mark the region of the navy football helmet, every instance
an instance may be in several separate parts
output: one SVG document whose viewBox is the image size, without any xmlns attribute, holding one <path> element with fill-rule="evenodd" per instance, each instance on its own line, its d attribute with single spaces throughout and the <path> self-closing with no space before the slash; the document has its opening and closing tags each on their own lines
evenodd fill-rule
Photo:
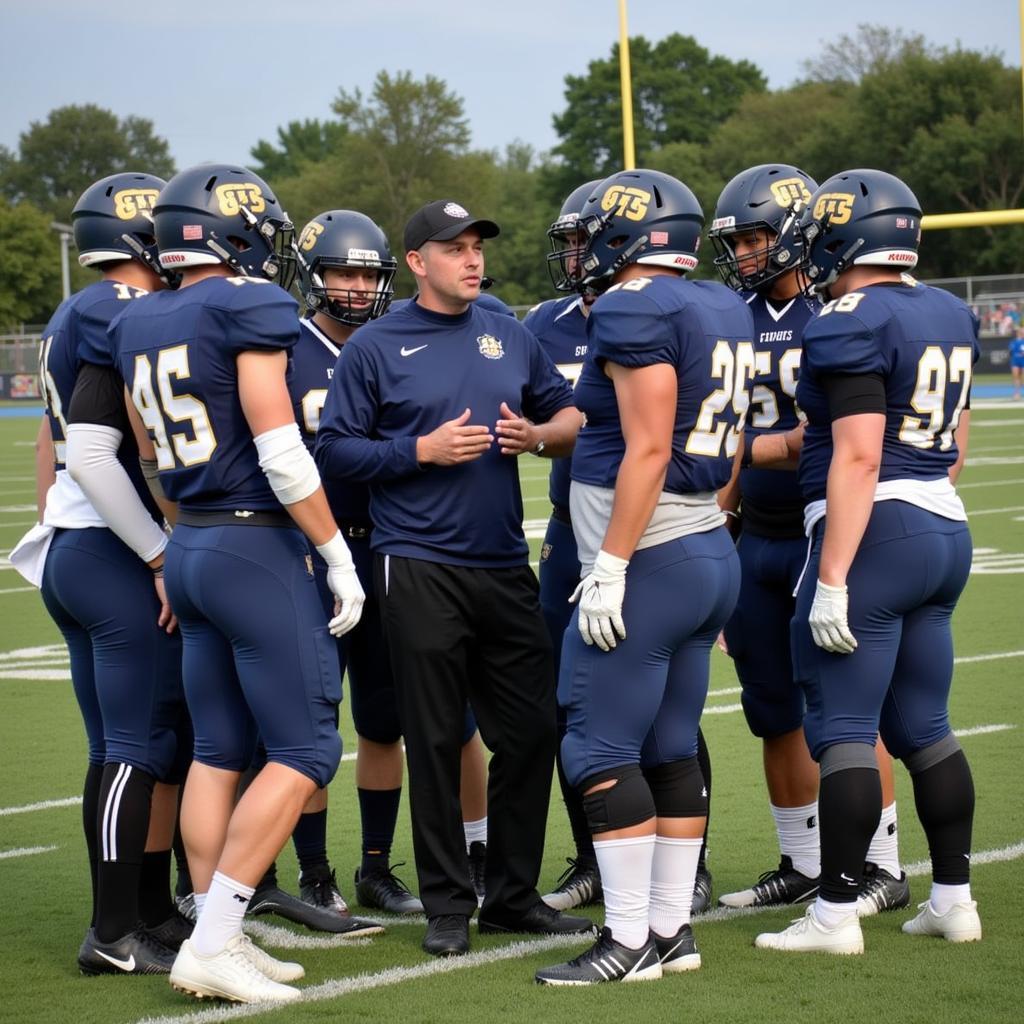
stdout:
<svg viewBox="0 0 1024 1024">
<path fill-rule="evenodd" d="M 829 287 L 844 270 L 856 265 L 882 266 L 905 271 L 913 270 L 918 260 L 922 212 L 917 197 L 903 181 L 887 172 L 871 169 L 856 169 L 833 175 L 815 191 L 799 223 L 807 251 L 806 274 L 812 290 L 827 296 Z"/>
<path fill-rule="evenodd" d="M 85 267 L 134 259 L 171 285 L 174 275 L 163 269 L 159 263 L 152 213 L 157 196 L 166 183 L 163 179 L 146 173 L 124 172 L 104 177 L 85 190 L 76 203 L 71 215 L 75 244 L 79 251 L 79 263 Z"/>
<path fill-rule="evenodd" d="M 561 292 L 575 291 L 574 279 L 577 273 L 582 246 L 578 222 L 587 201 L 601 183 L 601 179 L 594 179 L 574 189 L 563 203 L 557 218 L 550 226 L 547 233 L 551 246 L 551 252 L 547 257 L 548 270 L 555 290 Z"/>
<path fill-rule="evenodd" d="M 293 226 L 269 186 L 250 170 L 233 165 L 209 163 L 193 167 L 176 174 L 161 191 L 154 208 L 155 231 L 161 265 L 172 270 L 205 265 L 223 264 L 240 274 L 265 278 L 288 288 L 294 274 L 294 255 L 291 245 Z"/>
<path fill-rule="evenodd" d="M 382 315 L 390 305 L 394 292 L 393 285 L 397 264 L 391 253 L 385 234 L 369 217 L 357 212 L 346 210 L 334 210 L 319 214 L 304 227 L 295 246 L 299 286 L 304 300 L 310 309 L 321 312 L 342 323 L 357 326 Z M 341 268 L 346 267 L 377 269 L 377 288 L 371 293 L 326 288 L 323 272 L 326 268 Z"/>
<path fill-rule="evenodd" d="M 601 182 L 586 202 L 579 222 L 586 236 L 578 273 L 574 282 L 577 291 L 605 291 L 617 271 L 631 263 L 670 267 L 685 272 L 696 268 L 704 214 L 693 192 L 676 178 L 655 170 L 637 169 L 617 172 Z"/>
<path fill-rule="evenodd" d="M 807 174 L 795 166 L 783 164 L 763 164 L 743 170 L 727 184 L 719 197 L 709 236 L 716 253 L 714 263 L 726 284 L 735 290 L 766 290 L 777 278 L 799 266 L 803 257 L 802 238 L 796 228 L 800 215 L 818 184 Z M 735 236 L 755 234 L 757 248 L 738 258 L 732 243 Z"/>
</svg>

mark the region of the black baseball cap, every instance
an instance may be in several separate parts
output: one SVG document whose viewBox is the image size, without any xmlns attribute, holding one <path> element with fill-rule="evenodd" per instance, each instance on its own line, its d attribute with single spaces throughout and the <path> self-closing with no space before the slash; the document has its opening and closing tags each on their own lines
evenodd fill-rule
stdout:
<svg viewBox="0 0 1024 1024">
<path fill-rule="evenodd" d="M 429 241 L 447 241 L 474 227 L 484 239 L 497 236 L 500 230 L 497 224 L 490 220 L 474 218 L 463 206 L 453 200 L 441 199 L 425 204 L 409 219 L 404 230 L 404 244 L 406 251 L 416 250 Z"/>
</svg>

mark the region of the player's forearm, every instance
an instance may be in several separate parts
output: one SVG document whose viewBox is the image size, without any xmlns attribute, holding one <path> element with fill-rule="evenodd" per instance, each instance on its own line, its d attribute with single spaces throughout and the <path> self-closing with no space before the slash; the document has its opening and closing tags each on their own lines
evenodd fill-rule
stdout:
<svg viewBox="0 0 1024 1024">
<path fill-rule="evenodd" d="M 660 448 L 649 448 L 641 453 L 628 447 L 617 474 L 612 512 L 601 549 L 624 560 L 631 558 L 653 515 L 664 486 L 670 453 Z"/>
<path fill-rule="evenodd" d="M 55 481 L 56 477 L 52 436 L 48 417 L 44 414 L 41 420 L 35 443 L 36 486 L 37 504 L 37 522 L 42 523 L 45 509 L 47 493 Z"/>
<path fill-rule="evenodd" d="M 818 575 L 821 581 L 832 586 L 843 586 L 866 529 L 873 508 L 875 488 L 878 480 L 879 466 L 877 459 L 836 454 L 833 458 L 827 478 L 825 532 Z"/>
</svg>

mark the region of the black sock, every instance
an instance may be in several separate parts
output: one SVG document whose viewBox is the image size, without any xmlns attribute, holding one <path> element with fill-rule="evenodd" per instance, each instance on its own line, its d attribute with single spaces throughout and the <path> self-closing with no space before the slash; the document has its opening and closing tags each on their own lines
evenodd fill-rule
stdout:
<svg viewBox="0 0 1024 1024">
<path fill-rule="evenodd" d="M 362 857 L 360 869 L 361 876 L 383 873 L 388 870 L 392 843 L 397 822 L 401 795 L 401 787 L 388 790 L 357 789 L 360 811 L 362 834 Z"/>
<path fill-rule="evenodd" d="M 97 911 L 95 929 L 101 942 L 113 942 L 135 928 L 139 921 L 139 892 L 144 850 L 149 824 L 154 778 L 136 767 L 121 763 L 104 765 L 97 821 L 99 850 Z"/>
<path fill-rule="evenodd" d="M 917 812 L 928 841 L 932 865 L 933 880 L 939 884 L 960 885 L 969 883 L 970 855 L 975 797 L 971 772 L 963 750 L 958 751 L 912 777 Z"/>
<path fill-rule="evenodd" d="M 305 873 L 315 868 L 328 866 L 327 849 L 327 808 L 320 811 L 301 814 L 292 834 L 293 843 L 301 872 Z"/>
<path fill-rule="evenodd" d="M 698 862 L 698 870 L 706 870 L 706 862 L 708 835 L 710 824 L 711 814 L 712 774 L 710 755 L 702 729 L 698 728 L 697 744 L 697 762 L 702 772 L 707 798 L 707 815 Z"/>
<path fill-rule="evenodd" d="M 171 850 L 145 852 L 143 856 L 139 893 L 139 910 L 142 921 L 147 927 L 153 927 L 164 922 L 174 914 L 175 907 L 170 894 L 170 880 Z"/>
<path fill-rule="evenodd" d="M 276 860 L 270 864 L 270 865 L 262 878 L 256 887 L 257 889 L 262 888 L 275 888 L 278 886 L 276 866 Z"/>
<path fill-rule="evenodd" d="M 832 772 L 821 779 L 818 799 L 821 846 L 821 895 L 825 900 L 838 903 L 851 903 L 855 901 L 862 884 L 864 863 L 868 849 L 881 816 L 881 783 L 878 768 L 850 767 Z"/>
<path fill-rule="evenodd" d="M 92 907 L 90 919 L 90 927 L 95 927 L 98 884 L 98 833 L 97 829 L 99 798 L 103 772 L 103 765 L 89 763 L 83 786 L 83 795 L 82 818 L 90 870 Z"/>
<path fill-rule="evenodd" d="M 175 896 L 183 898 L 194 892 L 184 844 L 181 836 L 180 825 L 180 795 L 179 798 L 179 814 L 175 829 L 175 833 L 172 847 L 174 856 L 176 872 Z"/>
</svg>

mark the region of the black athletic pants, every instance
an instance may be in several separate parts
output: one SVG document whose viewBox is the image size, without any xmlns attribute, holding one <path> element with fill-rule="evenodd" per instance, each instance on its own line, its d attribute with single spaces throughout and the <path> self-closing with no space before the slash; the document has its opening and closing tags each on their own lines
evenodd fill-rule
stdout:
<svg viewBox="0 0 1024 1024">
<path fill-rule="evenodd" d="M 506 569 L 474 569 L 402 557 L 377 555 L 375 585 L 393 667 L 406 748 L 414 846 L 420 894 L 427 916 L 474 913 L 477 901 L 470 881 L 459 798 L 465 703 L 468 697 L 485 743 L 492 752 L 489 771 L 486 897 L 481 916 L 496 922 L 512 922 L 540 900 L 536 887 L 541 865 L 556 744 L 556 721 L 551 642 L 539 608 L 537 580 L 529 566 Z"/>
</svg>

